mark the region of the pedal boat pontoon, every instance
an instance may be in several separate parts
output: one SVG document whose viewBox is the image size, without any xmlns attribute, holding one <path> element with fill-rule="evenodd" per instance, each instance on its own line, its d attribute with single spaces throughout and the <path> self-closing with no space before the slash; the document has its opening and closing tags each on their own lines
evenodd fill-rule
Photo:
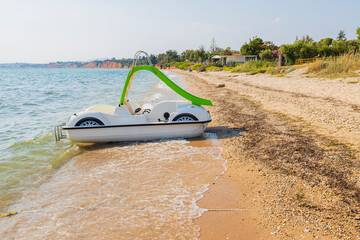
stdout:
<svg viewBox="0 0 360 240">
<path fill-rule="evenodd" d="M 57 142 L 64 137 L 74 142 L 85 143 L 131 141 L 156 139 L 181 137 L 186 138 L 198 137 L 203 133 L 211 119 L 209 113 L 202 105 L 212 106 L 212 101 L 197 97 L 189 93 L 178 86 L 159 70 L 153 66 L 147 53 L 139 50 L 135 55 L 132 67 L 127 76 L 122 93 L 120 101 L 118 106 L 102 105 L 96 105 L 88 108 L 71 116 L 66 123 L 55 127 L 55 137 Z M 142 70 L 150 71 L 154 74 L 168 86 L 178 94 L 189 101 L 163 101 L 157 104 L 151 109 L 133 109 L 132 104 L 126 99 L 133 79 L 136 73 Z M 137 60 L 141 53 L 145 54 L 148 61 L 148 65 L 142 66 L 136 66 Z M 66 135 L 62 134 L 65 130 Z"/>
</svg>

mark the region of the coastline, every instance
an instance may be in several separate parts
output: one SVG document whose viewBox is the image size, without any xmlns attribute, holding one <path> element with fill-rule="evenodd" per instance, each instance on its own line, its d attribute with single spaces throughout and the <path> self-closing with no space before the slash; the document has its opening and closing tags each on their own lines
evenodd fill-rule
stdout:
<svg viewBox="0 0 360 240">
<path fill-rule="evenodd" d="M 180 218 L 185 215 L 194 217 L 201 212 L 202 216 L 193 220 L 188 217 L 185 224 L 191 231 L 191 237 L 197 237 L 199 225 L 201 239 L 292 239 L 296 238 L 321 239 L 355 238 L 359 236 L 358 226 L 359 206 L 356 200 L 358 185 L 356 180 L 359 176 L 357 160 L 359 155 L 357 132 L 359 125 L 352 125 L 360 113 L 356 105 L 358 86 L 343 84 L 339 81 L 322 81 L 314 79 L 278 78 L 265 75 L 252 76 L 225 72 L 199 73 L 171 70 L 189 84 L 189 92 L 213 101 L 215 107 L 209 107 L 213 120 L 206 131 L 210 135 L 215 132 L 221 144 L 222 152 L 221 157 L 227 160 L 227 171 L 210 185 L 209 189 L 201 188 L 202 198 L 197 202 L 198 208 L 180 214 Z M 101 225 L 101 237 L 117 237 L 129 228 L 119 229 L 125 225 L 115 216 L 128 217 L 126 212 L 121 212 L 126 196 L 119 187 L 123 185 L 133 187 L 132 182 L 125 182 L 136 174 L 123 179 L 122 168 L 132 167 L 119 160 L 128 154 L 120 150 L 124 144 L 112 144 L 92 147 L 64 164 L 50 181 L 42 185 L 39 192 L 26 192 L 25 204 L 19 203 L 10 210 L 22 210 L 17 216 L 0 219 L 15 226 L 4 232 L 10 236 L 20 230 L 22 236 L 37 236 L 40 232 L 44 238 L 57 238 L 61 227 L 61 234 L 73 233 L 75 237 L 98 236 L 94 225 Z M 208 159 L 220 155 L 216 149 L 212 154 L 207 147 L 215 146 L 211 140 L 195 139 L 176 146 L 169 141 L 124 146 L 133 154 L 142 171 L 148 170 L 150 165 L 142 166 L 154 160 L 159 161 L 164 154 L 148 159 L 148 154 L 141 155 L 137 149 L 142 147 L 143 152 L 152 152 L 145 145 L 149 144 L 166 152 L 170 146 L 174 151 L 191 150 L 191 154 L 177 160 L 176 169 L 191 158 L 204 157 L 197 170 L 191 166 L 182 174 L 174 176 L 173 182 L 162 196 L 169 198 L 180 193 L 165 195 L 174 186 L 179 189 L 196 181 L 198 171 L 204 171 Z M 156 220 L 161 219 L 149 205 L 141 206 L 142 202 L 128 204 L 130 210 L 145 209 L 153 221 L 148 229 L 155 229 L 151 236 L 173 236 L 178 230 L 165 225 L 158 229 Z M 331 121 L 318 121 L 334 111 L 342 112 Z M 165 172 L 160 173 L 158 179 L 151 179 L 150 186 L 160 186 Z M 192 200 L 174 199 L 175 208 L 185 202 L 197 205 Z M 82 223 L 80 233 L 77 226 L 67 225 L 68 221 Z M 142 236 L 136 228 L 128 237 Z M 178 181 L 180 176 L 192 176 L 185 181 Z M 221 164 L 213 169 L 214 173 L 221 172 Z M 294 107 L 297 103 L 301 107 L 308 103 L 306 110 Z M 331 129 L 333 124 L 340 124 L 336 131 Z M 29 221 L 35 224 L 29 229 L 18 229 L 30 226 Z M 145 176 L 144 188 L 148 182 L 149 176 Z M 307 118 L 311 109 L 313 117 Z M 59 223 L 59 229 L 51 228 Z M 315 91 L 315 86 L 324 91 Z M 167 158 L 178 158 L 176 154 Z M 115 222 L 118 228 L 111 228 Z M 178 213 L 174 211 L 168 218 Z M 150 220 L 145 216 L 143 222 Z M 171 166 L 163 165 L 167 170 Z M 225 87 L 217 86 L 225 83 Z M 333 93 L 333 99 L 328 97 Z M 138 195 L 130 198 L 137 199 Z"/>
<path fill-rule="evenodd" d="M 214 134 L 207 133 L 203 136 L 189 141 L 185 139 L 176 139 L 139 142 L 86 145 L 79 147 L 81 153 L 69 159 L 54 170 L 53 174 L 40 184 L 23 190 L 21 198 L 7 208 L 7 214 L 0 215 L 0 234 L 6 238 L 26 239 L 31 238 L 51 239 L 58 238 L 76 239 L 81 238 L 115 239 L 152 238 L 166 239 L 179 237 L 192 239 L 199 237 L 199 228 L 192 220 L 201 215 L 205 210 L 196 205 L 196 201 L 201 198 L 208 188 L 210 183 L 225 170 L 225 163 L 221 155 L 222 150 Z M 149 102 L 159 101 L 163 98 L 175 99 L 179 97 L 157 82 L 154 86 L 162 93 L 151 94 L 147 98 Z M 184 84 L 180 78 L 177 82 L 177 76 L 171 76 L 174 81 L 180 85 Z"/>
<path fill-rule="evenodd" d="M 296 238 L 313 239 L 332 239 L 345 238 L 354 239 L 359 237 L 358 224 L 359 205 L 357 197 L 359 187 L 357 183 L 358 175 L 359 143 L 360 139 L 357 135 L 359 126 L 355 119 L 360 115 L 357 107 L 358 95 L 354 95 L 358 90 L 358 86 L 346 85 L 340 80 L 324 80 L 302 78 L 295 76 L 288 78 L 279 78 L 266 75 L 249 76 L 245 74 L 222 72 L 192 73 L 180 70 L 171 70 L 177 74 L 182 75 L 190 87 L 190 92 L 212 100 L 215 106 L 210 109 L 213 120 L 207 131 L 216 133 L 224 149 L 223 156 L 227 161 L 227 171 L 210 188 L 198 203 L 200 207 L 209 209 L 218 208 L 232 208 L 251 209 L 244 211 L 221 211 L 207 212 L 195 221 L 201 228 L 201 239 L 217 239 L 222 236 L 231 239 L 292 239 Z M 225 88 L 217 88 L 221 84 L 225 84 Z M 336 116 L 332 115 L 334 111 L 340 111 Z M 333 116 L 331 120 L 326 115 Z M 333 129 L 334 124 L 339 127 Z"/>
</svg>

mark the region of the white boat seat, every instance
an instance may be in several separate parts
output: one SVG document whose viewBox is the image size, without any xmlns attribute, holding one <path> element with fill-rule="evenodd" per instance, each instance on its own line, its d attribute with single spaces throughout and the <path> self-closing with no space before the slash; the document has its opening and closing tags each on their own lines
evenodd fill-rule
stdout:
<svg viewBox="0 0 360 240">
<path fill-rule="evenodd" d="M 96 105 L 92 106 L 86 109 L 85 111 L 89 111 L 100 112 L 108 114 L 114 114 L 116 106 L 115 108 L 115 106 L 107 105 Z"/>
</svg>

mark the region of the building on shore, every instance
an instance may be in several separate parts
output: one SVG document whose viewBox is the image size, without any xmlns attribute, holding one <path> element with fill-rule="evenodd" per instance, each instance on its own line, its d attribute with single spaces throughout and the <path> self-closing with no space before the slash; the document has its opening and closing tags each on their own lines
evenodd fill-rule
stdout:
<svg viewBox="0 0 360 240">
<path fill-rule="evenodd" d="M 211 58 L 212 62 L 219 62 L 223 65 L 231 65 L 235 63 L 244 63 L 250 61 L 257 61 L 257 55 L 243 55 L 235 53 L 231 54 L 233 55 L 216 55 Z"/>
</svg>

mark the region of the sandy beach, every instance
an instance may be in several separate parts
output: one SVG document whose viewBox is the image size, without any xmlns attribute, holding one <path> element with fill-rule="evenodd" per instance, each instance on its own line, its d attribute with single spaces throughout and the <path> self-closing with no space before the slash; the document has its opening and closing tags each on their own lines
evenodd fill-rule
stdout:
<svg viewBox="0 0 360 240">
<path fill-rule="evenodd" d="M 203 198 L 197 203 L 201 207 L 220 210 L 207 212 L 195 221 L 201 228 L 201 239 L 356 239 L 360 238 L 359 225 L 359 180 L 360 106 L 360 84 L 347 84 L 348 79 L 339 79 L 331 80 L 303 77 L 296 71 L 286 77 L 277 77 L 263 74 L 253 75 L 223 72 L 209 72 L 201 73 L 173 70 L 177 74 L 182 75 L 191 88 L 190 92 L 212 100 L 215 106 L 210 109 L 213 120 L 207 131 L 216 133 L 224 148 L 223 156 L 227 161 L 227 171 L 222 177 L 215 181 Z M 218 86 L 225 83 L 225 87 Z"/>
<path fill-rule="evenodd" d="M 347 79 L 328 80 L 303 77 L 295 71 L 287 77 L 277 77 L 264 74 L 251 75 L 225 72 L 208 72 L 202 73 L 172 70 L 187 83 L 189 93 L 212 100 L 214 107 L 207 107 L 213 120 L 202 137 L 189 140 L 178 139 L 132 143 L 117 143 L 82 147 L 79 154 L 54 169 L 54 174 L 40 185 L 26 190 L 15 204 L 9 207 L 8 212 L 18 212 L 13 216 L 0 218 L 0 235 L 10 239 L 174 239 L 295 239 L 356 239 L 360 237 L 359 143 L 360 95 L 360 84 L 349 84 Z"/>
</svg>

